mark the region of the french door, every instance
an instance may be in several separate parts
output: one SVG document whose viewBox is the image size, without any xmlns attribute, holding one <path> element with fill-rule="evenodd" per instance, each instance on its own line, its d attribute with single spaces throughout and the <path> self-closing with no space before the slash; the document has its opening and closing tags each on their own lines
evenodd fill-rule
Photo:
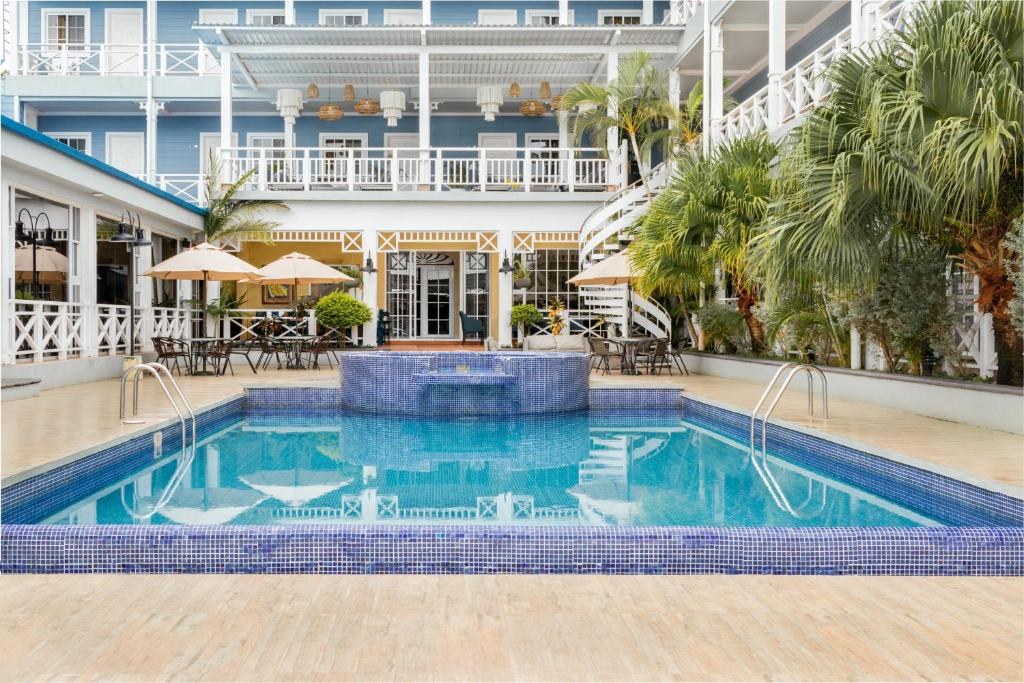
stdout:
<svg viewBox="0 0 1024 683">
<path fill-rule="evenodd" d="M 451 337 L 453 328 L 452 311 L 454 268 L 450 265 L 424 265 L 419 267 L 420 297 L 420 337 Z"/>
</svg>

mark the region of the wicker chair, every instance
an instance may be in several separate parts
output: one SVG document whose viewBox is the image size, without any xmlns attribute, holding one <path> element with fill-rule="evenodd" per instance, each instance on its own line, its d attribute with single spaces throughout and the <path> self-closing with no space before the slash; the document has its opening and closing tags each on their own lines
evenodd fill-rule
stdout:
<svg viewBox="0 0 1024 683">
<path fill-rule="evenodd" d="M 259 336 L 255 339 L 260 350 L 260 354 L 256 362 L 256 367 L 261 367 L 265 370 L 269 365 L 271 359 L 276 359 L 278 369 L 281 369 L 282 365 L 280 355 L 283 353 L 287 354 L 287 347 L 283 344 L 267 336 Z"/>
<path fill-rule="evenodd" d="M 222 340 L 205 349 L 200 356 L 212 360 L 217 374 L 223 375 L 227 369 L 231 369 L 231 374 L 234 375 L 233 369 L 230 360 L 232 354 L 233 342 L 228 340 Z"/>
<path fill-rule="evenodd" d="M 319 369 L 319 358 L 321 355 L 326 356 L 329 366 L 332 370 L 334 366 L 331 360 L 333 355 L 335 361 L 339 361 L 333 347 L 334 341 L 327 335 L 322 335 L 315 338 L 305 345 L 300 352 L 301 356 L 308 357 L 307 367 L 313 369 Z"/>
<path fill-rule="evenodd" d="M 177 370 L 179 375 L 182 375 L 181 366 L 179 359 L 183 360 L 185 368 L 186 374 L 191 374 L 191 355 L 187 346 L 182 342 L 168 338 L 160 337 L 153 337 L 152 342 L 157 355 L 157 362 L 161 363 L 171 371 Z"/>
<path fill-rule="evenodd" d="M 610 363 L 611 359 L 616 358 L 622 363 L 624 350 L 623 346 L 617 342 L 601 338 L 591 337 L 587 341 L 590 347 L 591 357 L 590 369 L 604 368 L 604 374 L 609 374 L 611 371 Z"/>
</svg>

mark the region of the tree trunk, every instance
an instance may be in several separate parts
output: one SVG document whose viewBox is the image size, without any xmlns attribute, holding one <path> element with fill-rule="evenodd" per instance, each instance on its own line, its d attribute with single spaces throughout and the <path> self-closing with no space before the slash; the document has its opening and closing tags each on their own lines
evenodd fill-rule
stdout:
<svg viewBox="0 0 1024 683">
<path fill-rule="evenodd" d="M 641 180 L 643 186 L 649 202 L 653 202 L 653 196 L 648 181 L 647 175 L 644 169 L 641 157 L 635 137 L 632 133 L 628 135 L 635 159 L 636 158 Z"/>
<path fill-rule="evenodd" d="M 738 309 L 742 315 L 747 326 L 751 341 L 751 351 L 754 353 L 762 353 L 766 350 L 764 329 L 761 322 L 754 313 L 753 309 L 757 302 L 757 298 L 752 294 L 744 290 L 737 288 L 738 297 L 737 302 Z"/>
<path fill-rule="evenodd" d="M 980 288 L 977 303 L 982 312 L 991 313 L 997 359 L 996 384 L 1022 386 L 1024 382 L 1024 341 L 1012 324 L 1009 307 L 1013 294 L 1013 286 L 1009 280 L 1001 241 L 997 249 L 989 249 L 987 243 L 978 240 L 969 244 L 964 260 L 968 266 L 979 278 Z"/>
</svg>

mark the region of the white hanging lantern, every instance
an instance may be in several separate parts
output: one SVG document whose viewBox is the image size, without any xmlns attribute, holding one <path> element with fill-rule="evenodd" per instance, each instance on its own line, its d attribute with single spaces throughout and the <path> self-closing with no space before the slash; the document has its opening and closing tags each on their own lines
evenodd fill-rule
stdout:
<svg viewBox="0 0 1024 683">
<path fill-rule="evenodd" d="M 493 122 L 498 111 L 503 102 L 503 95 L 501 86 L 480 86 L 477 92 L 477 103 L 480 107 L 485 120 L 489 122 Z"/>
<path fill-rule="evenodd" d="M 301 111 L 304 103 L 303 98 L 303 92 L 296 89 L 281 89 L 277 91 L 277 98 L 276 105 L 282 117 L 290 124 L 294 124 L 296 118 L 301 115 Z"/>
<path fill-rule="evenodd" d="M 387 127 L 397 127 L 397 121 L 401 118 L 406 105 L 405 93 L 401 91 L 383 91 L 380 95 L 380 104 L 383 115 L 387 122 Z"/>
</svg>

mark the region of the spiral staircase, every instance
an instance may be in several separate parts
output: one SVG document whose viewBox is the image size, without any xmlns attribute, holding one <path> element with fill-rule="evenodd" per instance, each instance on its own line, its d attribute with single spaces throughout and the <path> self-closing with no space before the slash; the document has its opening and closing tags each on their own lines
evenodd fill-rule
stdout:
<svg viewBox="0 0 1024 683">
<path fill-rule="evenodd" d="M 639 180 L 615 193 L 585 219 L 579 232 L 580 268 L 585 268 L 627 248 L 633 239 L 633 226 L 646 212 L 649 206 L 647 192 Z M 657 302 L 642 296 L 625 285 L 610 286 L 580 286 L 581 301 L 596 315 L 603 316 L 607 322 L 615 325 L 628 335 L 635 333 L 666 339 L 671 335 L 671 317 Z M 670 163 L 662 163 L 651 170 L 649 183 L 652 194 L 657 195 L 667 184 L 671 171 Z M 631 320 L 632 329 L 626 331 L 627 319 Z"/>
</svg>

